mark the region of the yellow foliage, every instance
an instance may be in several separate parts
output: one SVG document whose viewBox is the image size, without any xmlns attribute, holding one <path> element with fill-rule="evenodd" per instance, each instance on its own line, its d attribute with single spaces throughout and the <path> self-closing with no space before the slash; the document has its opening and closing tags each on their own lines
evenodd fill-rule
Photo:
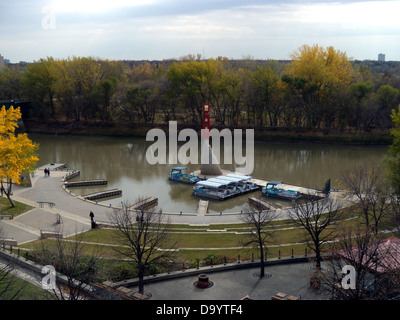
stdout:
<svg viewBox="0 0 400 320">
<path fill-rule="evenodd" d="M 20 108 L 14 109 L 13 105 L 7 111 L 4 105 L 0 111 L 0 134 L 1 135 L 3 140 L 3 135 L 7 135 L 12 134 L 15 132 L 15 128 L 19 125 L 17 125 L 17 120 L 21 118 Z"/>
<path fill-rule="evenodd" d="M 316 84 L 321 90 L 325 87 L 344 85 L 348 85 L 351 81 L 353 74 L 353 70 L 350 63 L 347 58 L 346 53 L 336 50 L 332 47 L 324 48 L 317 45 L 312 46 L 304 45 L 291 55 L 292 61 L 288 71 L 293 76 L 300 77 L 305 79 L 309 82 Z"/>
<path fill-rule="evenodd" d="M 12 105 L 7 111 L 4 105 L 0 111 L 0 182 L 5 178 L 10 180 L 14 183 L 20 184 L 20 175 L 23 171 L 32 170 L 35 164 L 40 159 L 35 155 L 39 145 L 34 143 L 28 138 L 27 134 L 21 134 L 15 135 L 15 129 L 18 127 L 17 122 L 21 117 L 21 113 L 19 107 L 15 109 Z"/>
</svg>

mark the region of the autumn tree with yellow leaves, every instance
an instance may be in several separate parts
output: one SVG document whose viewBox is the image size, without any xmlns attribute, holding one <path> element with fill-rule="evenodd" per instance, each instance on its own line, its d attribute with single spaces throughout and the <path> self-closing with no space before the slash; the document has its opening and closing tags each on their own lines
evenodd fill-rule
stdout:
<svg viewBox="0 0 400 320">
<path fill-rule="evenodd" d="M 36 154 L 38 147 L 38 145 L 34 143 L 28 138 L 27 134 L 16 134 L 15 131 L 18 126 L 17 122 L 21 117 L 20 107 L 15 109 L 12 105 L 8 110 L 3 106 L 0 111 L 0 179 L 2 191 L 4 192 L 10 202 L 11 206 L 16 207 L 11 197 L 12 191 L 12 183 L 20 184 L 20 177 L 22 173 L 33 169 L 36 162 L 39 160 Z"/>
<path fill-rule="evenodd" d="M 336 96 L 351 84 L 353 76 L 353 71 L 352 66 L 345 53 L 330 47 L 324 48 L 318 45 L 311 46 L 307 45 L 303 45 L 291 55 L 292 61 L 288 66 L 282 77 L 283 82 L 286 83 L 293 99 L 292 103 L 298 110 L 298 122 L 305 121 L 308 127 L 320 127 L 323 122 L 326 126 L 334 122 L 334 113 L 337 102 Z M 303 125 L 299 122 L 298 125 Z"/>
</svg>

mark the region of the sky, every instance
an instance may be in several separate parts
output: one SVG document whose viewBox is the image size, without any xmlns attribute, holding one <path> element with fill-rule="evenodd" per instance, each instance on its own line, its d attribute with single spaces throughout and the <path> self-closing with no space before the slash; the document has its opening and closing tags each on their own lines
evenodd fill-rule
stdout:
<svg viewBox="0 0 400 320">
<path fill-rule="evenodd" d="M 290 59 L 290 55 L 304 44 L 312 45 L 317 44 L 324 47 L 331 46 L 347 54 L 348 58 L 360 60 L 377 60 L 379 53 L 385 53 L 387 61 L 392 60 L 400 61 L 400 1 L 374 1 L 340 0 L 331 1 L 301 0 L 158 0 L 0 0 L 0 54 L 13 63 L 21 61 L 31 62 L 48 57 L 63 59 L 75 56 L 87 56 L 112 60 L 155 60 L 174 59 L 190 54 L 200 54 L 205 58 L 225 57 L 232 59 L 252 58 L 257 59 Z"/>
</svg>

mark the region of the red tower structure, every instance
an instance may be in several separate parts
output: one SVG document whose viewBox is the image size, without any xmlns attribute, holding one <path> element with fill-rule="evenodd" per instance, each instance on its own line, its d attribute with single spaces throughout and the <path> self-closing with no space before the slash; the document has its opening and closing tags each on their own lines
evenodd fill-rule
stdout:
<svg viewBox="0 0 400 320">
<path fill-rule="evenodd" d="M 206 138 L 208 139 L 209 137 L 210 125 L 209 108 L 210 110 L 209 104 L 204 104 L 203 107 L 203 126 L 205 137 Z"/>
</svg>

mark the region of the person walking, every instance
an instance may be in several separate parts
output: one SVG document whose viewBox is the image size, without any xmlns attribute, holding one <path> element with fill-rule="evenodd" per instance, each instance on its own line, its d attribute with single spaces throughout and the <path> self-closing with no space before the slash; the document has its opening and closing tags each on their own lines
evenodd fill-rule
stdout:
<svg viewBox="0 0 400 320">
<path fill-rule="evenodd" d="M 91 225 L 92 229 L 96 228 L 96 224 L 94 220 L 94 214 L 91 210 L 90 213 L 90 215 L 89 213 L 91 220 Z"/>
</svg>

